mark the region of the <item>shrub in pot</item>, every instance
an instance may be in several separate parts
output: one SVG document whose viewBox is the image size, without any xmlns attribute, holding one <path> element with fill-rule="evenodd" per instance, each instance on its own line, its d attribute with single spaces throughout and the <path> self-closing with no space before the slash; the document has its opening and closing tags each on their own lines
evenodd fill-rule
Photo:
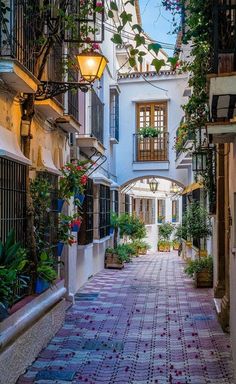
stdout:
<svg viewBox="0 0 236 384">
<path fill-rule="evenodd" d="M 142 240 L 134 240 L 133 243 L 132 243 L 135 248 L 137 254 L 139 255 L 146 254 L 148 250 L 149 248 L 150 250 L 150 247 L 148 243 Z"/>
<path fill-rule="evenodd" d="M 35 293 L 41 293 L 50 287 L 50 285 L 54 283 L 57 277 L 57 273 L 55 269 L 55 268 L 58 263 L 45 251 L 43 251 L 39 256 L 39 258 L 37 266 L 37 275 L 35 287 Z"/>
<path fill-rule="evenodd" d="M 167 222 L 168 223 L 163 223 L 163 224 L 159 226 L 159 233 L 160 239 L 158 242 L 158 250 L 164 252 L 169 252 L 171 243 L 170 242 L 170 237 L 174 229 L 174 227 L 171 223 Z"/>
<path fill-rule="evenodd" d="M 209 257 L 201 257 L 194 260 L 190 260 L 188 263 L 187 267 L 185 269 L 185 273 L 191 277 L 193 277 L 195 281 L 195 286 L 198 287 L 207 287 L 211 288 L 213 285 L 213 260 L 212 256 L 207 256 Z"/>
</svg>

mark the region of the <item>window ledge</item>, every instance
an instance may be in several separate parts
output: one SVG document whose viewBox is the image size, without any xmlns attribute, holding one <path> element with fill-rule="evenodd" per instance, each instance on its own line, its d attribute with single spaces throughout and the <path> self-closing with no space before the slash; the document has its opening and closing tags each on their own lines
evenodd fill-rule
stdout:
<svg viewBox="0 0 236 384">
<path fill-rule="evenodd" d="M 102 243 L 108 240 L 110 240 L 111 236 L 110 234 L 109 236 L 107 236 L 101 239 L 97 239 L 92 242 L 95 244 L 97 244 Z"/>
</svg>

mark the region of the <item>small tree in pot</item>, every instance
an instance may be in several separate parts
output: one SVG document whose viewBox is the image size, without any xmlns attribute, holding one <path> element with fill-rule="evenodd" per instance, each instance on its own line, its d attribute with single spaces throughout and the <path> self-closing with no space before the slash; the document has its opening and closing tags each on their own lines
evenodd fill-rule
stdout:
<svg viewBox="0 0 236 384">
<path fill-rule="evenodd" d="M 213 285 L 213 260 L 212 256 L 207 256 L 209 257 L 202 257 L 194 260 L 190 260 L 188 263 L 187 267 L 185 269 L 185 273 L 190 276 L 194 278 L 196 287 L 203 287 L 207 288 L 207 287 L 211 288 Z"/>
<path fill-rule="evenodd" d="M 169 252 L 170 250 L 170 238 L 172 233 L 174 229 L 174 226 L 170 223 L 168 222 L 161 225 L 160 224 L 159 231 L 160 239 L 158 242 L 158 250 L 164 252 Z"/>
</svg>

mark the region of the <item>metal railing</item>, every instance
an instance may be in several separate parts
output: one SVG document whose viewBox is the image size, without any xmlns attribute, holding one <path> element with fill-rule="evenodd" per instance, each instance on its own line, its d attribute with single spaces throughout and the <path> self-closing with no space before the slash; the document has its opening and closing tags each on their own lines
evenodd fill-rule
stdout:
<svg viewBox="0 0 236 384">
<path fill-rule="evenodd" d="M 157 161 L 168 161 L 168 156 L 169 142 L 168 140 L 169 136 L 168 132 L 164 132 L 155 137 L 143 137 L 138 134 L 134 134 L 134 162 Z"/>
<path fill-rule="evenodd" d="M 183 152 L 185 144 L 189 141 L 193 141 L 195 139 L 195 135 L 194 132 L 190 131 L 188 131 L 186 135 L 182 137 L 181 142 L 181 147 L 177 148 L 176 149 L 176 158 Z M 177 129 L 176 134 L 176 139 L 177 141 L 179 137 L 180 139 L 180 135 L 181 129 Z"/>
<path fill-rule="evenodd" d="M 213 46 L 212 69 L 213 73 L 224 73 L 229 72 L 236 71 L 236 4 L 232 4 L 232 2 L 227 0 L 222 0 L 220 5 L 217 1 L 214 1 L 213 10 L 213 15 L 212 17 L 214 22 L 213 25 Z"/>
<path fill-rule="evenodd" d="M 91 98 L 91 134 L 95 137 L 103 144 L 104 126 L 104 105 L 101 101 L 97 95 L 93 90 Z"/>
<path fill-rule="evenodd" d="M 9 11 L 7 11 L 5 15 L 0 15 L 0 56 L 5 57 L 10 57 L 16 59 L 31 72 L 34 73 L 36 55 L 35 42 L 38 37 L 34 35 L 37 29 L 36 25 L 38 18 L 36 17 L 37 13 L 37 9 L 39 9 L 39 1 L 35 0 L 34 2 L 27 0 L 9 0 Z"/>
</svg>

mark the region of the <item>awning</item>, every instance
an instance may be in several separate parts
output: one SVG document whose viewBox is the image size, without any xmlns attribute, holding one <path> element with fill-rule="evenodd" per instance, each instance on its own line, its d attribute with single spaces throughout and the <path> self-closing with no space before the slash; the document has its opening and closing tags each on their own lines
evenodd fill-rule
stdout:
<svg viewBox="0 0 236 384">
<path fill-rule="evenodd" d="M 21 151 L 20 147 L 18 143 L 16 134 L 1 126 L 0 127 L 0 157 L 8 158 L 9 159 L 23 164 L 30 165 L 33 163 L 27 158 L 24 155 Z"/>
<path fill-rule="evenodd" d="M 185 187 L 182 193 L 182 195 L 189 193 L 197 189 L 203 188 L 203 184 L 198 182 L 195 182 L 190 184 L 186 187 Z"/>
<path fill-rule="evenodd" d="M 51 151 L 46 149 L 46 148 L 40 146 L 39 148 L 38 157 L 38 161 L 37 166 L 38 164 L 38 169 L 36 170 L 42 171 L 46 171 L 57 175 L 61 175 L 61 173 L 55 165 L 53 161 Z"/>
<path fill-rule="evenodd" d="M 111 185 L 112 181 L 106 177 L 106 176 L 99 172 L 95 172 L 95 173 L 91 175 L 92 181 L 93 179 L 94 184 L 103 184 L 109 186 Z"/>
</svg>

